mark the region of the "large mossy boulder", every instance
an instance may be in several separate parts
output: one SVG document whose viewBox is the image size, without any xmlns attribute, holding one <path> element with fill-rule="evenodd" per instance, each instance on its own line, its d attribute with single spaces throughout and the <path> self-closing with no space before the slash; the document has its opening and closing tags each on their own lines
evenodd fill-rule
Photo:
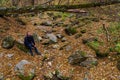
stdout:
<svg viewBox="0 0 120 80">
<path fill-rule="evenodd" d="M 105 44 L 99 41 L 95 38 L 90 38 L 88 39 L 83 39 L 83 43 L 85 44 L 95 51 L 97 57 L 101 58 L 106 57 L 108 56 L 109 52 L 110 51 L 106 49 L 108 48 L 104 48 L 103 50 L 103 47 Z"/>
<path fill-rule="evenodd" d="M 1 46 L 6 49 L 9 49 L 13 47 L 14 45 L 14 43 L 15 41 L 13 37 L 9 35 L 10 36 L 6 36 L 2 41 L 2 42 Z"/>
<path fill-rule="evenodd" d="M 22 60 L 16 64 L 14 70 L 18 73 L 17 76 L 22 80 L 33 80 L 35 76 L 35 72 L 34 65 L 30 62 L 26 60 Z"/>
<path fill-rule="evenodd" d="M 87 59 L 86 54 L 85 52 L 81 51 L 75 51 L 73 54 L 68 57 L 68 62 L 72 65 L 81 65 L 79 64 Z"/>
</svg>

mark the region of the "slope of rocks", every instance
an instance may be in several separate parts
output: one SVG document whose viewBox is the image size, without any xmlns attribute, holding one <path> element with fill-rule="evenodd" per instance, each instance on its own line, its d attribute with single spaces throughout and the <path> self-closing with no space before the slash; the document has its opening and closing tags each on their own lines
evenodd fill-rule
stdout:
<svg viewBox="0 0 120 80">
<path fill-rule="evenodd" d="M 46 80 L 81 80 L 85 79 L 96 80 L 119 80 L 120 78 L 120 73 L 116 66 L 117 64 L 117 59 L 119 59 L 119 56 L 116 51 L 110 51 L 108 50 L 116 44 L 112 44 L 110 45 L 107 41 L 105 33 L 100 31 L 104 23 L 108 28 L 112 22 L 112 21 L 107 13 L 101 14 L 99 10 L 93 13 L 94 12 L 91 11 L 95 9 L 86 9 L 84 10 L 88 13 L 86 14 L 69 13 L 55 12 L 44 12 L 36 15 L 31 13 L 32 14 L 26 14 L 17 16 L 13 15 L 13 17 L 10 17 L 0 18 L 0 43 L 2 44 L 0 47 L 0 79 L 3 80 L 33 80 Z M 36 45 L 42 54 L 41 56 L 35 54 L 34 57 L 30 56 L 28 50 L 26 50 L 23 44 L 24 36 L 25 36 L 27 31 L 31 31 L 33 34 L 34 38 L 36 42 Z M 6 49 L 5 48 L 7 44 L 11 41 L 4 39 L 8 36 L 11 36 L 14 44 Z M 103 55 L 104 52 L 110 53 L 106 56 L 104 56 L 100 57 L 95 54 Z M 115 18 L 116 22 L 119 19 L 114 16 L 110 16 Z M 102 7 L 106 9 L 107 9 L 111 6 L 106 6 L 108 7 Z M 117 6 L 112 6 L 113 8 L 109 8 L 112 10 Z M 119 12 L 117 12 L 118 16 L 119 16 Z M 115 14 L 111 12 L 113 15 Z M 3 45 L 4 42 L 4 47 Z M 28 77 L 23 77 L 26 76 Z"/>
</svg>

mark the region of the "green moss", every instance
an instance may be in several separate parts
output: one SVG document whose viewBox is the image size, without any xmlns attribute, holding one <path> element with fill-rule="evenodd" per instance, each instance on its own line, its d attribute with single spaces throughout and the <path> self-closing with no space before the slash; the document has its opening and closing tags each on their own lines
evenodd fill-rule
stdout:
<svg viewBox="0 0 120 80">
<path fill-rule="evenodd" d="M 82 57 L 86 57 L 86 53 L 82 51 L 78 52 L 80 53 Z"/>
<path fill-rule="evenodd" d="M 77 29 L 72 27 L 69 27 L 65 29 L 66 34 L 71 35 L 73 35 L 77 33 Z"/>
<path fill-rule="evenodd" d="M 101 42 L 95 41 L 90 41 L 92 42 L 88 42 L 87 45 L 92 49 L 95 51 L 97 57 L 101 58 L 106 57 L 108 56 L 109 52 L 101 52 L 99 48 L 99 47 L 103 45 Z"/>
<path fill-rule="evenodd" d="M 116 52 L 120 53 L 120 42 L 116 44 L 115 49 Z"/>
<path fill-rule="evenodd" d="M 16 42 L 16 44 L 17 48 L 26 53 L 30 52 L 29 51 L 28 48 L 26 48 L 23 44 Z"/>
<path fill-rule="evenodd" d="M 19 78 L 22 80 L 33 80 L 35 76 L 35 74 L 31 73 L 27 76 L 24 75 L 20 73 L 19 75 L 18 73 Z"/>
<path fill-rule="evenodd" d="M 93 41 L 86 44 L 88 45 L 88 46 L 95 50 L 99 50 L 98 49 L 100 45 L 101 44 L 97 41 Z"/>
</svg>

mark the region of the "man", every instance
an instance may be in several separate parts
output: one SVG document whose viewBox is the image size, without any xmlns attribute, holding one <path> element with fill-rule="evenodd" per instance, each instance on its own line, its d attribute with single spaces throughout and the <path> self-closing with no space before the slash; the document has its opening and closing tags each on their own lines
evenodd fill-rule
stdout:
<svg viewBox="0 0 120 80">
<path fill-rule="evenodd" d="M 29 32 L 27 32 L 26 37 L 24 39 L 24 44 L 30 51 L 31 56 L 33 56 L 32 48 L 33 49 L 34 49 L 36 53 L 36 54 L 41 55 L 41 53 L 39 53 L 35 45 L 35 44 L 32 34 Z"/>
</svg>

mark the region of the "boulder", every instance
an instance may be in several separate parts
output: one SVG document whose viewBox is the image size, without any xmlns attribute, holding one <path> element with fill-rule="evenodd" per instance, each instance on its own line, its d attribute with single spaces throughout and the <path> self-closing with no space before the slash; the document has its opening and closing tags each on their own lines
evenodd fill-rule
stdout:
<svg viewBox="0 0 120 80">
<path fill-rule="evenodd" d="M 81 66 L 90 68 L 94 66 L 97 66 L 98 62 L 99 61 L 95 58 L 89 58 L 79 64 L 81 65 Z"/>
<path fill-rule="evenodd" d="M 97 38 L 90 38 L 88 39 L 83 39 L 83 43 L 86 44 L 88 45 L 86 46 L 88 46 L 96 52 L 96 56 L 100 58 L 103 58 L 108 56 L 109 54 L 109 49 L 107 48 L 102 49 L 100 48 L 104 48 L 102 47 L 106 45 L 104 44 L 96 39 Z"/>
<path fill-rule="evenodd" d="M 21 60 L 17 65 L 16 63 L 15 70 L 16 71 L 18 72 L 17 76 L 22 80 L 33 80 L 35 76 L 35 71 L 34 66 L 35 65 L 31 64 L 32 63 L 26 60 Z"/>
<path fill-rule="evenodd" d="M 2 42 L 1 46 L 6 49 L 9 49 L 13 47 L 14 45 L 14 41 L 15 41 L 12 36 L 9 36 L 5 37 L 2 41 Z"/>
<path fill-rule="evenodd" d="M 87 59 L 86 54 L 85 52 L 81 51 L 75 51 L 73 54 L 68 57 L 68 62 L 73 65 L 81 65 L 79 64 Z"/>
<path fill-rule="evenodd" d="M 50 34 L 46 34 L 46 35 L 49 39 L 51 41 L 54 43 L 56 43 L 58 41 L 56 35 L 55 35 L 51 33 Z"/>
<path fill-rule="evenodd" d="M 36 42 L 38 42 L 42 41 L 42 37 L 40 37 L 37 33 L 33 33 L 33 37 Z"/>
<path fill-rule="evenodd" d="M 19 70 L 23 70 L 25 65 L 28 64 L 30 64 L 30 62 L 26 60 L 22 60 L 17 64 L 15 66 L 15 71 Z"/>
</svg>

